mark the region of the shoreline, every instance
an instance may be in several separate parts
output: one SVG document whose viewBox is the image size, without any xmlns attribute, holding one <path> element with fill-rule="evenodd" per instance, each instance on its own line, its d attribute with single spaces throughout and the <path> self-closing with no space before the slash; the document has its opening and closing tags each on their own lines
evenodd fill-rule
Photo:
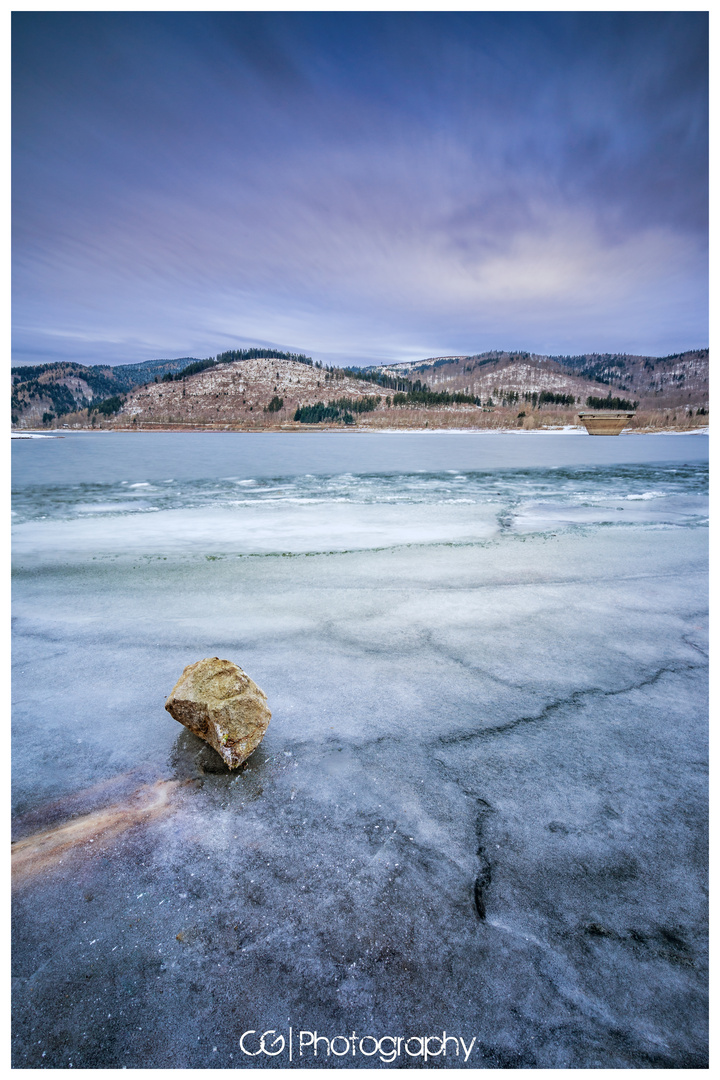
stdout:
<svg viewBox="0 0 720 1080">
<path fill-rule="evenodd" d="M 191 434 L 208 433 L 222 435 L 242 435 L 334 434 L 338 433 L 372 435 L 382 434 L 405 435 L 473 435 L 477 434 L 530 436 L 541 435 L 563 435 L 582 434 L 595 438 L 606 438 L 633 435 L 709 435 L 709 425 L 692 428 L 663 428 L 625 429 L 617 436 L 590 436 L 584 427 L 579 425 L 530 429 L 514 428 L 369 428 L 361 427 L 339 428 L 335 426 L 309 426 L 305 429 L 254 429 L 205 427 L 172 425 L 162 426 L 158 425 L 146 428 L 83 428 L 46 431 L 41 429 L 11 430 L 11 439 L 63 438 L 67 435 L 94 434 L 133 434 L 174 433 Z"/>
</svg>

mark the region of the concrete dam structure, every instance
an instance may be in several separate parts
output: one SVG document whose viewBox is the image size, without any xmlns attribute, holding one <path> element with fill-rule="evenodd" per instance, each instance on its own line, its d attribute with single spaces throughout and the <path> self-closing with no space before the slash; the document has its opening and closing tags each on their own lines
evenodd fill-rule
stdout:
<svg viewBox="0 0 720 1080">
<path fill-rule="evenodd" d="M 601 410 L 599 411 L 584 411 L 577 414 L 580 420 L 590 435 L 619 435 L 626 425 L 628 420 L 635 415 L 635 411 L 627 411 Z"/>
</svg>

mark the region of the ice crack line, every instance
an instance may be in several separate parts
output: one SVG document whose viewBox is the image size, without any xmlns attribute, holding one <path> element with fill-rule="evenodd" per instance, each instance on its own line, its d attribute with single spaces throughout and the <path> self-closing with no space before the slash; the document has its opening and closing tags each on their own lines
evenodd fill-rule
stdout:
<svg viewBox="0 0 720 1080">
<path fill-rule="evenodd" d="M 577 691 L 567 697 L 551 702 L 537 715 L 517 717 L 507 723 L 477 730 L 460 732 L 455 734 L 439 735 L 434 744 L 449 745 L 480 739 L 488 739 L 505 733 L 525 724 L 541 723 L 558 711 L 566 707 L 579 706 L 584 700 L 597 696 L 609 698 L 629 693 L 656 684 L 665 674 L 678 674 L 694 670 L 704 670 L 706 665 L 687 663 L 679 666 L 669 666 L 658 669 L 654 674 L 643 680 L 618 689 L 607 690 L 597 687 Z"/>
<path fill-rule="evenodd" d="M 486 920 L 487 904 L 487 893 L 492 881 L 492 865 L 485 849 L 485 817 L 494 812 L 494 808 L 487 801 L 465 787 L 460 779 L 452 775 L 445 762 L 438 758 L 434 758 L 434 764 L 438 766 L 441 774 L 457 786 L 465 797 L 472 800 L 476 804 L 477 808 L 475 819 L 475 832 L 478 845 L 476 851 L 476 857 L 478 861 L 478 869 L 472 889 L 472 899 L 475 912 L 479 920 L 483 922 Z"/>
<path fill-rule="evenodd" d="M 486 892 L 492 882 L 492 867 L 484 849 L 484 819 L 487 813 L 491 812 L 492 808 L 485 800 L 476 797 L 479 808 L 476 820 L 476 833 L 478 841 L 477 857 L 479 861 L 479 870 L 475 880 L 473 891 L 473 901 L 478 918 L 484 922 L 486 918 Z"/>
</svg>

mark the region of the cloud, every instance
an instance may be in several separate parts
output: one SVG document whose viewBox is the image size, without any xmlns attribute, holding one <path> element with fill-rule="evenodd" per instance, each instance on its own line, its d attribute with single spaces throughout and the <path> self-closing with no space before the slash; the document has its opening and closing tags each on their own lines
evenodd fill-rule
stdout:
<svg viewBox="0 0 720 1080">
<path fill-rule="evenodd" d="M 594 15 L 255 15 L 22 13 L 15 59 L 14 283 L 17 357 L 79 355 L 136 360 L 171 351 L 209 353 L 240 340 L 271 342 L 352 360 L 427 351 L 475 351 L 511 340 L 519 347 L 580 351 L 603 347 L 669 350 L 707 342 L 706 153 L 704 44 L 707 24 L 702 14 Z"/>
</svg>

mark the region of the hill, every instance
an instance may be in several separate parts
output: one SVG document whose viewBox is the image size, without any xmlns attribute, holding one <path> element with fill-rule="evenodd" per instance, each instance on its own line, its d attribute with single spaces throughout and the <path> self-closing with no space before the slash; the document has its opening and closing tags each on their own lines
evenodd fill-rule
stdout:
<svg viewBox="0 0 720 1080">
<path fill-rule="evenodd" d="M 327 368 L 304 355 L 249 348 L 204 359 L 155 360 L 139 365 L 85 367 L 71 363 L 12 369 L 13 424 L 20 427 L 45 426 L 133 428 L 305 429 L 307 425 L 353 425 L 369 428 L 468 427 L 546 427 L 576 422 L 577 410 L 587 405 L 626 408 L 637 406 L 636 427 L 687 427 L 707 423 L 709 350 L 696 350 L 662 358 L 625 355 L 542 356 L 525 352 L 499 352 L 431 358 L 410 363 L 358 368 Z"/>
<path fill-rule="evenodd" d="M 208 427 L 241 426 L 246 429 L 262 429 L 284 423 L 302 423 L 293 419 L 298 409 L 335 402 L 336 419 L 343 423 L 354 423 L 356 415 L 377 407 L 372 385 L 361 379 L 330 371 L 303 361 L 260 357 L 213 365 L 203 370 L 149 384 L 137 389 L 128 396 L 118 414 L 106 422 L 111 426 L 158 427 Z"/>
<path fill-rule="evenodd" d="M 13 426 L 26 427 L 51 424 L 62 417 L 84 411 L 98 411 L 108 416 L 119 408 L 119 399 L 137 387 L 171 377 L 182 372 L 191 373 L 202 368 L 260 356 L 271 356 L 311 363 L 310 357 L 258 348 L 245 350 L 233 350 L 205 360 L 190 357 L 151 360 L 140 364 L 111 366 L 107 365 L 87 366 L 71 362 L 63 362 L 34 366 L 19 366 L 11 368 L 11 416 Z M 103 409 L 103 402 L 111 404 Z"/>
<path fill-rule="evenodd" d="M 496 402 L 512 391 L 521 394 L 546 391 L 575 396 L 576 402 L 589 395 L 604 397 L 610 392 L 637 401 L 639 410 L 708 408 L 709 349 L 702 349 L 659 358 L 618 354 L 590 354 L 579 356 L 545 356 L 522 352 L 491 352 L 469 356 L 446 356 L 405 364 L 386 365 L 372 369 L 389 377 L 419 377 L 430 386 L 463 391 L 483 397 L 492 396 Z"/>
<path fill-rule="evenodd" d="M 87 366 L 72 362 L 56 363 L 34 366 L 20 366 L 11 368 L 11 412 L 13 425 L 28 426 L 42 424 L 44 416 L 51 414 L 56 418 L 87 408 L 93 404 L 127 392 L 166 373 L 180 371 L 194 358 L 181 358 L 174 360 L 154 360 L 135 365 L 121 365 L 114 367 L 107 365 Z"/>
</svg>

